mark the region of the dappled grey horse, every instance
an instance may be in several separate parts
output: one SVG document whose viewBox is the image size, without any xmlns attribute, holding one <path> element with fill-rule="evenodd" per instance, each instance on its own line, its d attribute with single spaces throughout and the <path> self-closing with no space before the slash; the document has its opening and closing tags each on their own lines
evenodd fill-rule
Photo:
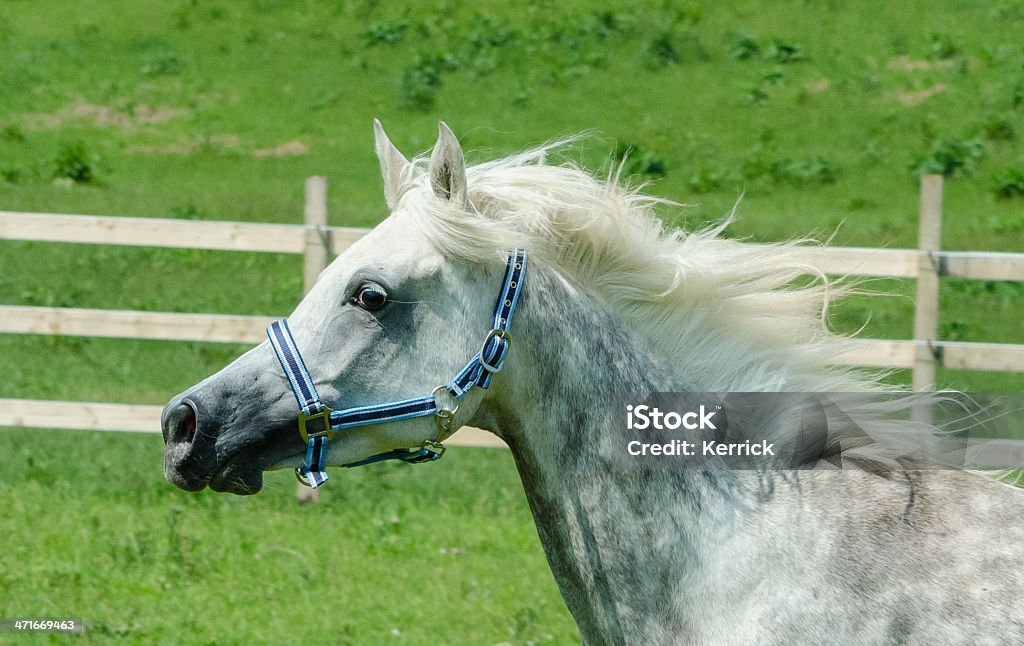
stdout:
<svg viewBox="0 0 1024 646">
<path fill-rule="evenodd" d="M 666 228 L 651 212 L 655 200 L 567 165 L 545 165 L 546 147 L 467 169 L 458 141 L 445 125 L 429 159 L 406 160 L 376 123 L 376 143 L 390 216 L 333 262 L 287 320 L 271 325 L 269 340 L 171 401 L 164 410 L 165 474 L 177 487 L 251 494 L 260 490 L 265 469 L 292 468 L 311 486 L 322 485 L 328 468 L 393 458 L 414 462 L 440 458 L 445 438 L 461 425 L 474 425 L 501 436 L 514 456 L 553 574 L 587 644 L 1024 644 L 1024 493 L 968 471 L 936 468 L 929 460 L 886 448 L 885 438 L 917 437 L 923 430 L 903 413 L 929 402 L 893 392 L 872 376 L 831 365 L 849 341 L 826 332 L 823 311 L 842 285 L 796 280 L 810 271 L 800 244 L 757 246 L 718 237 L 716 229 L 685 233 Z M 728 436 L 735 444 L 770 443 L 788 458 L 731 464 L 729 458 L 633 455 L 647 435 L 627 425 L 625 407 L 652 401 L 653 393 L 672 393 L 685 407 L 705 402 L 696 393 L 788 393 L 798 405 L 728 408 L 667 434 L 696 443 L 728 414 Z M 799 402 L 827 393 L 840 413 L 826 413 L 809 443 Z"/>
</svg>

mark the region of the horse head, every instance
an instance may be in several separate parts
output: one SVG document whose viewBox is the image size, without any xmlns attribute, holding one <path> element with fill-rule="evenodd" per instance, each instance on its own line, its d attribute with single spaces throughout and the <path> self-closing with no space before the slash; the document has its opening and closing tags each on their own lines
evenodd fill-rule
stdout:
<svg viewBox="0 0 1024 646">
<path fill-rule="evenodd" d="M 454 220 L 477 216 L 470 200 L 464 157 L 458 140 L 444 123 L 429 160 L 408 161 L 391 143 L 379 123 L 375 122 L 376 144 L 390 216 L 331 263 L 295 309 L 268 339 L 217 373 L 177 395 L 165 407 L 162 418 L 166 478 L 179 487 L 193 492 L 205 488 L 242 494 L 259 492 L 265 470 L 294 467 L 307 474 L 328 465 L 354 465 L 377 456 L 400 457 L 409 461 L 439 456 L 440 440 L 473 417 L 485 393 L 474 384 L 484 385 L 508 349 L 507 332 L 488 333 L 507 251 L 495 240 L 493 264 L 452 261 L 422 232 L 423 219 L 446 214 Z M 419 401 L 421 415 L 383 414 L 353 422 L 368 406 Z M 294 379 L 302 380 L 306 374 L 322 408 L 346 413 L 299 415 L 303 397 Z M 321 465 L 309 464 L 316 431 L 329 432 L 331 441 L 318 449 Z M 452 377 L 468 372 L 462 388 L 451 388 Z M 303 368 L 290 373 L 288 363 L 297 357 Z M 333 433 L 331 416 L 343 432 Z"/>
</svg>

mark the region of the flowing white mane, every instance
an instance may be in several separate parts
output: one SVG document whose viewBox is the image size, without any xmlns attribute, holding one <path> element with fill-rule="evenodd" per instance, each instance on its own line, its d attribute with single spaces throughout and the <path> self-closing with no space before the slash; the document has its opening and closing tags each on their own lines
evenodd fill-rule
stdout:
<svg viewBox="0 0 1024 646">
<path fill-rule="evenodd" d="M 825 320 L 828 303 L 845 289 L 808 264 L 802 241 L 760 246 L 718 237 L 725 225 L 688 233 L 668 227 L 653 213 L 653 205 L 666 202 L 620 184 L 617 175 L 603 181 L 572 165 L 545 165 L 546 153 L 558 144 L 467 168 L 469 199 L 480 215 L 475 216 L 434 198 L 424 175 L 414 170 L 406 174 L 399 203 L 415 215 L 430 238 L 448 255 L 473 262 L 492 262 L 517 245 L 591 289 L 629 328 L 640 331 L 659 355 L 668 356 L 689 381 L 708 391 L 857 391 L 885 389 L 874 376 L 829 365 L 848 344 L 848 338 L 829 333 Z"/>
</svg>

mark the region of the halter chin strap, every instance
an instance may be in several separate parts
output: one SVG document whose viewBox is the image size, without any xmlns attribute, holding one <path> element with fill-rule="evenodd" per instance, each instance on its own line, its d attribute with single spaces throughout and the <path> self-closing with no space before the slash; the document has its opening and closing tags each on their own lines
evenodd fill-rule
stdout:
<svg viewBox="0 0 1024 646">
<path fill-rule="evenodd" d="M 399 448 L 342 466 L 355 467 L 390 459 L 414 463 L 438 460 L 446 450 L 441 442 L 454 432 L 454 417 L 459 407 L 458 403 L 475 385 L 486 390 L 493 375 L 500 371 L 510 346 L 509 328 L 523 287 L 527 262 L 527 252 L 516 249 L 509 254 L 501 290 L 497 300 L 491 329 L 485 336 L 481 348 L 451 381 L 438 387 L 429 395 L 381 404 L 337 410 L 332 410 L 323 404 L 295 343 L 285 318 L 267 325 L 268 336 L 287 377 L 298 403 L 300 435 L 307 446 L 304 465 L 295 470 L 300 482 L 315 489 L 328 479 L 325 462 L 328 442 L 341 429 L 434 415 L 438 432 L 435 438 L 426 440 L 419 447 Z"/>
</svg>

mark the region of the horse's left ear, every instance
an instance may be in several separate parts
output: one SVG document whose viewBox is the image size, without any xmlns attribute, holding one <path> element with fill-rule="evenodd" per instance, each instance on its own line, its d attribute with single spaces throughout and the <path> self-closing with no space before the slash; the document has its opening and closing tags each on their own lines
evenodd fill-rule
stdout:
<svg viewBox="0 0 1024 646">
<path fill-rule="evenodd" d="M 439 122 L 439 137 L 432 152 L 429 164 L 429 172 L 432 189 L 436 195 L 442 199 L 469 209 L 467 183 L 464 154 L 456 136 L 444 122 Z"/>
<path fill-rule="evenodd" d="M 380 164 L 384 185 L 385 200 L 389 210 L 393 211 L 397 206 L 404 177 L 410 168 L 411 164 L 405 157 L 391 142 L 378 119 L 374 119 L 375 148 Z"/>
</svg>

